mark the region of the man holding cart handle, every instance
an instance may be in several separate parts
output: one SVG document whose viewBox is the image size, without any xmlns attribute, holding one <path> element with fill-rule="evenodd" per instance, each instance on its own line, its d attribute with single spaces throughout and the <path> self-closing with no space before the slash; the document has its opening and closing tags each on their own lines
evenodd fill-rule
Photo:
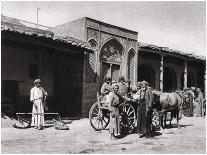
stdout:
<svg viewBox="0 0 207 155">
<path fill-rule="evenodd" d="M 48 96 L 47 92 L 43 89 L 41 85 L 41 81 L 40 79 L 36 79 L 34 82 L 35 86 L 31 89 L 30 94 L 30 101 L 33 102 L 32 114 L 32 118 L 31 127 L 32 125 L 35 129 L 39 129 L 39 130 L 43 129 L 44 123 L 44 107 L 47 112 L 48 107 L 46 105 L 46 97 Z"/>
</svg>

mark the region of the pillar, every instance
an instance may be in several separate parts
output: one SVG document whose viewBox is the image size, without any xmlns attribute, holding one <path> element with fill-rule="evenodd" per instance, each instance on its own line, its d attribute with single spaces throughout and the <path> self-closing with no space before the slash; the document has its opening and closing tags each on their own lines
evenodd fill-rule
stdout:
<svg viewBox="0 0 207 155">
<path fill-rule="evenodd" d="M 163 64 L 163 59 L 164 61 L 163 55 L 161 55 L 160 68 L 160 91 L 163 92 L 163 71 L 164 73 Z"/>
<path fill-rule="evenodd" d="M 185 59 L 184 70 L 184 88 L 187 88 L 187 61 Z"/>
</svg>

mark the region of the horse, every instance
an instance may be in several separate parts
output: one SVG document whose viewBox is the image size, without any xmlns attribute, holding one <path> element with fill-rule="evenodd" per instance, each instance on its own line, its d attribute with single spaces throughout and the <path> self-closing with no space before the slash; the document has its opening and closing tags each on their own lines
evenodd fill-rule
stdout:
<svg viewBox="0 0 207 155">
<path fill-rule="evenodd" d="M 164 129 L 166 126 L 166 117 L 168 112 L 171 112 L 170 126 L 171 128 L 171 123 L 173 116 L 176 117 L 177 115 L 177 124 L 178 128 L 180 128 L 179 119 L 179 114 L 180 110 L 187 107 L 186 104 L 188 103 L 187 98 L 188 98 L 190 94 L 189 91 L 184 92 L 180 91 L 176 91 L 176 92 L 167 93 L 163 92 L 155 93 L 155 105 L 160 112 L 160 126 Z M 163 122 L 164 122 L 165 126 L 163 126 Z M 163 121 L 163 116 L 164 116 L 164 120 Z"/>
</svg>

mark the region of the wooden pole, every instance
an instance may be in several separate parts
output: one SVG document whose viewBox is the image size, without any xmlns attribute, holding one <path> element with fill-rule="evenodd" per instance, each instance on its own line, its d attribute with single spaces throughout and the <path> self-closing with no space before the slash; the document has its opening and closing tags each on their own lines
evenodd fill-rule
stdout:
<svg viewBox="0 0 207 155">
<path fill-rule="evenodd" d="M 40 8 L 37 8 L 37 30 L 39 28 L 38 17 L 39 12 Z"/>
<path fill-rule="evenodd" d="M 160 91 L 163 92 L 163 71 L 164 73 L 163 64 L 164 66 L 163 62 L 164 64 L 164 59 L 163 55 L 161 55 L 160 68 Z"/>
<path fill-rule="evenodd" d="M 187 88 L 187 61 L 185 60 L 184 73 L 184 88 Z"/>
</svg>

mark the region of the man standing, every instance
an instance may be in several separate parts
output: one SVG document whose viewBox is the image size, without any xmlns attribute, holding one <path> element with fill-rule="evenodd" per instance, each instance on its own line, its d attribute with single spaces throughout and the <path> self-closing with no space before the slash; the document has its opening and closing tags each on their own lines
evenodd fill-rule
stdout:
<svg viewBox="0 0 207 155">
<path fill-rule="evenodd" d="M 119 82 L 118 83 L 119 89 L 119 93 L 123 96 L 127 95 L 128 91 L 128 87 L 129 87 L 127 83 L 126 84 L 125 79 L 122 75 L 120 78 L 119 76 Z"/>
<path fill-rule="evenodd" d="M 142 81 L 142 87 L 139 92 L 139 98 L 140 104 L 138 106 L 137 112 L 138 116 L 137 121 L 137 131 L 141 138 L 150 132 L 151 128 L 151 113 L 152 108 L 153 98 L 152 90 L 148 88 L 148 82 L 146 81 Z"/>
<path fill-rule="evenodd" d="M 30 101 L 33 102 L 32 115 L 32 121 L 31 126 L 34 126 L 35 129 L 39 129 L 39 130 L 43 129 L 44 123 L 44 108 L 46 100 L 47 95 L 48 95 L 46 91 L 41 87 L 41 81 L 40 79 L 36 79 L 34 82 L 35 86 L 31 89 L 30 94 Z"/>
</svg>

